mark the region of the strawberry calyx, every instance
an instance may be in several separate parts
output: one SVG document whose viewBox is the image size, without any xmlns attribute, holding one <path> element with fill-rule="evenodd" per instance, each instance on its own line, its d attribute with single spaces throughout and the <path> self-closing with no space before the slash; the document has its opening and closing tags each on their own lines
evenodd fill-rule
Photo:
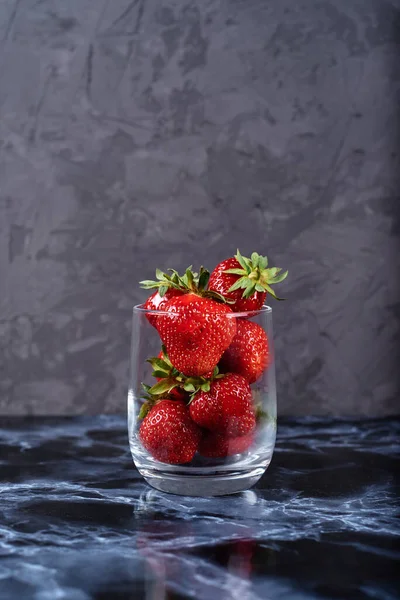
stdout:
<svg viewBox="0 0 400 600">
<path fill-rule="evenodd" d="M 142 396 L 143 402 L 140 409 L 138 416 L 138 420 L 141 420 L 145 418 L 153 406 L 155 406 L 156 402 L 155 398 L 148 393 L 151 386 L 145 385 L 147 384 L 141 383 L 144 393 Z"/>
<path fill-rule="evenodd" d="M 277 267 L 267 268 L 268 264 L 268 260 L 267 256 L 262 256 L 255 252 L 251 253 L 251 258 L 243 257 L 238 249 L 235 257 L 241 268 L 227 269 L 224 273 L 238 275 L 239 277 L 227 292 L 229 293 L 239 289 L 244 289 L 242 296 L 244 298 L 250 298 L 256 292 L 267 292 L 277 300 L 285 300 L 277 296 L 271 286 L 284 280 L 288 276 L 288 271 L 282 272 L 282 269 Z"/>
<path fill-rule="evenodd" d="M 163 344 L 162 349 L 163 358 L 157 357 L 152 357 L 146 360 L 153 368 L 152 375 L 158 379 L 157 383 L 152 386 L 141 383 L 144 393 L 142 397 L 144 401 L 139 412 L 138 419 L 143 419 L 153 407 L 159 402 L 166 399 L 175 400 L 171 393 L 174 389 L 178 389 L 188 393 L 188 398 L 187 404 L 190 404 L 196 394 L 200 391 L 209 392 L 211 388 L 211 384 L 214 379 L 224 377 L 224 374 L 220 374 L 218 367 L 215 367 L 210 377 L 201 376 L 195 377 L 189 377 L 178 371 L 172 364 L 167 354 L 165 346 Z"/>
<path fill-rule="evenodd" d="M 143 392 L 142 397 L 143 403 L 141 406 L 138 416 L 138 420 L 144 419 L 152 408 L 162 401 L 165 400 L 179 401 L 171 395 L 171 391 L 177 387 L 174 383 L 168 382 L 168 385 L 164 387 L 160 386 L 158 390 L 154 393 L 150 390 L 158 385 L 152 386 L 142 383 Z M 165 389 L 165 391 L 161 390 Z"/>
<path fill-rule="evenodd" d="M 163 297 L 169 288 L 173 288 L 185 293 L 191 293 L 203 297 L 210 298 L 219 302 L 228 303 L 232 302 L 217 292 L 207 289 L 208 282 L 210 277 L 210 272 L 201 265 L 199 273 L 193 272 L 191 265 L 185 271 L 184 275 L 181 276 L 175 269 L 167 269 L 171 274 L 166 273 L 156 268 L 156 280 L 144 280 L 139 282 L 142 288 L 147 289 L 158 289 L 159 296 Z"/>
<path fill-rule="evenodd" d="M 255 407 L 255 413 L 256 421 L 258 422 L 265 421 L 269 419 L 269 416 L 267 412 L 263 409 L 261 404 L 257 404 Z"/>
<path fill-rule="evenodd" d="M 268 422 L 272 424 L 276 427 L 276 417 L 274 417 L 267 411 L 265 409 L 263 405 L 261 392 L 257 390 L 253 390 L 252 394 L 253 396 L 253 402 L 256 420 L 257 424 L 264 424 Z"/>
</svg>

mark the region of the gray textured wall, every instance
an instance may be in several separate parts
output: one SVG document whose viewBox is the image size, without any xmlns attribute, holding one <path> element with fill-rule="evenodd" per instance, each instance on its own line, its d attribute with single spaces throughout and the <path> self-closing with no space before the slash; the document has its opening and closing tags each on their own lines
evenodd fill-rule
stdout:
<svg viewBox="0 0 400 600">
<path fill-rule="evenodd" d="M 399 196 L 399 39 L 400 2 L 391 0 L 0 0 L 0 413 L 74 413 L 124 410 L 127 381 L 131 306 L 145 298 L 136 281 L 152 275 L 156 266 L 182 268 L 188 263 L 213 265 L 236 250 L 267 252 L 276 264 L 290 268 L 290 280 L 281 290 L 290 300 L 275 307 L 280 413 L 386 414 L 396 412 L 396 337 L 399 333 L 400 313 L 396 275 L 399 270 L 399 221 L 395 219 Z"/>
</svg>

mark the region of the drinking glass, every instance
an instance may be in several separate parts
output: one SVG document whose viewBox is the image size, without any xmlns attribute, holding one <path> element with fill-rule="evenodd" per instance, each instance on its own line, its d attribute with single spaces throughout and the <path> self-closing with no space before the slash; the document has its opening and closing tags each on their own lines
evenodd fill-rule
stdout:
<svg viewBox="0 0 400 600">
<path fill-rule="evenodd" d="M 276 434 L 276 392 L 272 318 L 272 309 L 268 306 L 263 306 L 259 311 L 223 314 L 223 318 L 236 320 L 243 319 L 253 321 L 264 329 L 268 342 L 268 356 L 266 368 L 262 374 L 251 386 L 252 401 L 256 418 L 256 425 L 252 435 L 251 444 L 242 452 L 233 454 L 228 449 L 228 455 L 223 458 L 206 458 L 197 451 L 191 462 L 186 464 L 170 464 L 157 460 L 146 450 L 141 441 L 139 431 L 142 421 L 139 414 L 144 401 L 144 384 L 152 387 L 157 381 L 152 375 L 152 368 L 147 359 L 158 356 L 161 350 L 162 342 L 155 326 L 155 319 L 169 313 L 164 311 L 146 310 L 141 304 L 133 308 L 130 378 L 128 396 L 128 427 L 130 447 L 134 463 L 139 472 L 152 487 L 162 491 L 181 495 L 200 496 L 213 496 L 229 494 L 246 490 L 255 484 L 265 472 L 270 463 L 274 449 Z M 232 441 L 232 452 L 237 448 Z M 199 430 L 205 435 L 205 430 Z"/>
</svg>

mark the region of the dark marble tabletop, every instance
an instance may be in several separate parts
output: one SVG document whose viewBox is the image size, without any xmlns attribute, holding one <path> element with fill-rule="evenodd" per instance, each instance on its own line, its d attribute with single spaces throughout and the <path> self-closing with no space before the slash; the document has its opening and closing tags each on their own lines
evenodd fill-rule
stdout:
<svg viewBox="0 0 400 600">
<path fill-rule="evenodd" d="M 396 493 L 400 422 L 396 420 L 350 422 L 307 419 L 279 423 L 277 447 L 271 466 L 256 488 L 234 496 L 198 499 L 167 495 L 149 488 L 131 465 L 124 418 L 107 416 L 94 418 L 48 419 L 0 419 L 0 600 L 104 600 L 196 598 L 200 600 L 340 598 L 399 599 L 396 572 L 399 556 Z"/>
</svg>

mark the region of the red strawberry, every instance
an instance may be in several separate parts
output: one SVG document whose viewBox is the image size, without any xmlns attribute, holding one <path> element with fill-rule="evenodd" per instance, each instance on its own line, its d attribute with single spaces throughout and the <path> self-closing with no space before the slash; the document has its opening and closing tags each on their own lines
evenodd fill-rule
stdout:
<svg viewBox="0 0 400 600">
<path fill-rule="evenodd" d="M 233 437 L 247 434 L 254 429 L 256 422 L 254 409 L 252 403 L 252 396 L 250 387 L 246 379 L 240 375 L 234 374 L 227 374 L 223 378 L 214 380 L 209 392 L 200 391 L 194 396 L 189 408 L 191 418 L 201 427 Z"/>
<path fill-rule="evenodd" d="M 268 259 L 253 252 L 250 259 L 242 256 L 238 250 L 236 256 L 227 259 L 218 264 L 210 276 L 208 287 L 211 290 L 220 294 L 226 299 L 233 301 L 230 305 L 231 309 L 235 312 L 239 312 L 259 310 L 263 306 L 268 292 L 274 297 L 278 299 L 270 285 L 283 281 L 286 277 L 288 272 L 281 273 L 282 269 L 278 268 L 267 268 L 268 263 Z"/>
<path fill-rule="evenodd" d="M 212 371 L 231 342 L 236 332 L 236 326 L 235 319 L 227 317 L 232 311 L 228 306 L 209 298 L 203 297 L 193 293 L 189 293 L 172 299 L 164 307 L 165 314 L 158 316 L 157 321 L 157 329 L 166 348 L 170 361 L 176 369 L 187 376 L 200 376 Z"/>
<path fill-rule="evenodd" d="M 149 412 L 142 422 L 139 431 L 139 437 L 144 447 L 155 459 L 168 464 L 182 464 L 190 462 L 196 453 L 201 434 L 200 429 L 190 418 L 188 409 L 184 402 L 164 399 L 158 402 Z"/>
<path fill-rule="evenodd" d="M 224 434 L 212 432 L 205 432 L 201 440 L 198 449 L 201 456 L 212 458 L 220 458 L 244 452 L 251 446 L 254 440 L 254 434 L 249 434 L 238 437 L 228 437 Z"/>
<path fill-rule="evenodd" d="M 247 379 L 249 383 L 253 383 L 260 377 L 267 367 L 270 361 L 268 338 L 263 328 L 256 323 L 245 319 L 237 319 L 237 332 L 231 344 L 222 357 L 219 365 L 222 372 L 237 373 L 241 375 Z"/>
<path fill-rule="evenodd" d="M 147 298 L 146 302 L 143 304 L 143 308 L 150 310 L 164 310 L 165 305 L 171 298 L 182 295 L 184 292 L 180 290 L 173 288 L 168 288 L 164 295 L 162 297 L 158 290 L 157 290 Z M 151 325 L 156 326 L 157 315 L 152 315 L 151 313 L 147 313 L 146 316 Z"/>
</svg>

